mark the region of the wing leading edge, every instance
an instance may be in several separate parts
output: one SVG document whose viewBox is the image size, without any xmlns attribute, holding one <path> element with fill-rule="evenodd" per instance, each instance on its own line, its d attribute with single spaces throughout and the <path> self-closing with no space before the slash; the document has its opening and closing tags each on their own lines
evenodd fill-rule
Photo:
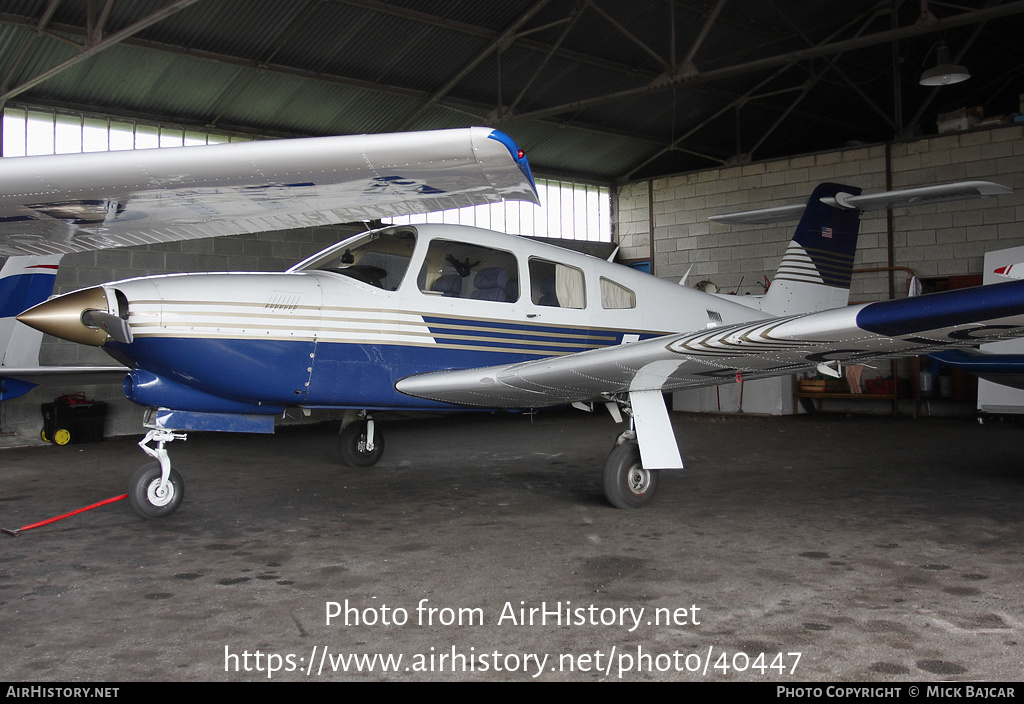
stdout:
<svg viewBox="0 0 1024 704">
<path fill-rule="evenodd" d="M 404 378 L 395 386 L 400 392 L 419 397 L 462 405 L 496 408 L 544 407 L 628 393 L 677 390 L 732 382 L 738 375 L 750 379 L 793 374 L 833 362 L 849 363 L 920 354 L 999 339 L 1024 336 L 1024 280 L 992 286 L 861 305 L 796 316 L 774 318 L 658 338 L 558 357 L 480 369 L 437 372 Z"/>
<path fill-rule="evenodd" d="M 13 158 L 0 161 L 0 255 L 72 253 L 114 247 L 342 223 L 511 200 L 539 202 L 527 159 L 507 135 L 487 128 L 476 127 L 465 129 L 236 143 L 212 146 Z"/>
</svg>

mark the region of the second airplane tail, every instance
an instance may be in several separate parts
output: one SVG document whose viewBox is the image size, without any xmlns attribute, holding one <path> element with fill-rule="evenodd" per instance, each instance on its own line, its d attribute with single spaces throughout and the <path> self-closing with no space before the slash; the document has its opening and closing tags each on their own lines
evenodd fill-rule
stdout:
<svg viewBox="0 0 1024 704">
<path fill-rule="evenodd" d="M 39 363 L 39 351 L 43 334 L 17 321 L 15 317 L 27 309 L 48 299 L 52 295 L 61 255 L 19 256 L 9 257 L 0 271 L 0 401 L 15 398 L 28 392 L 35 384 L 20 380 L 3 377 L 3 367 L 37 367 Z"/>
</svg>

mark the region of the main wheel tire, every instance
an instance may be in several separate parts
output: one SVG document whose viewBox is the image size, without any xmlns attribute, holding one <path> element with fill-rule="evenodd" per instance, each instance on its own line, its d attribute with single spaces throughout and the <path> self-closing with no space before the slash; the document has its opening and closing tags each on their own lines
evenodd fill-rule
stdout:
<svg viewBox="0 0 1024 704">
<path fill-rule="evenodd" d="M 159 493 L 161 470 L 159 462 L 151 462 L 139 469 L 131 480 L 128 497 L 132 509 L 141 516 L 147 518 L 160 518 L 170 515 L 180 506 L 184 495 L 184 483 L 179 473 L 172 468 L 169 475 L 167 488 L 164 494 Z"/>
<path fill-rule="evenodd" d="M 71 435 L 70 431 L 64 428 L 57 428 L 54 432 L 53 439 L 53 443 L 57 445 L 62 446 L 69 444 L 71 441 Z"/>
<path fill-rule="evenodd" d="M 382 457 L 384 450 L 384 437 L 379 426 L 374 426 L 373 451 L 366 451 L 367 424 L 364 420 L 352 423 L 342 430 L 339 439 L 339 450 L 342 463 L 352 467 L 366 467 L 375 465 Z"/>
<path fill-rule="evenodd" d="M 615 507 L 625 509 L 642 508 L 650 504 L 656 493 L 659 475 L 657 471 L 645 469 L 642 465 L 638 443 L 627 442 L 615 447 L 609 455 L 604 468 L 604 489 L 607 500 Z"/>
</svg>

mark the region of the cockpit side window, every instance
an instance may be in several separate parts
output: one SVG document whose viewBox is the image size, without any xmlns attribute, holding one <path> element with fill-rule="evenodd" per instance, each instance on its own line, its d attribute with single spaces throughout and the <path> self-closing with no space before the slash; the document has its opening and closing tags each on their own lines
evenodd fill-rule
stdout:
<svg viewBox="0 0 1024 704">
<path fill-rule="evenodd" d="M 329 250 L 321 257 L 313 259 L 294 268 L 303 271 L 324 271 L 344 275 L 385 290 L 393 291 L 399 288 L 407 272 L 416 242 L 416 231 L 411 228 L 390 228 L 367 233 Z"/>
<path fill-rule="evenodd" d="M 515 256 L 509 252 L 469 243 L 438 239 L 430 243 L 424 262 L 418 277 L 418 286 L 425 294 L 456 298 L 504 302 L 516 302 L 519 297 L 518 267 Z"/>
</svg>

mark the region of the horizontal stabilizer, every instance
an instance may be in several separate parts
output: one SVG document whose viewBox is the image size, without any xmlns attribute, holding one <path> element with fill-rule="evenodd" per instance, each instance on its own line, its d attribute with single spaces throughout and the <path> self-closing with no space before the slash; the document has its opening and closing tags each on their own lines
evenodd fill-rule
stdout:
<svg viewBox="0 0 1024 704">
<path fill-rule="evenodd" d="M 913 205 L 1012 194 L 1012 189 L 992 182 L 984 181 L 966 181 L 897 190 L 865 195 L 838 194 L 834 197 L 822 199 L 822 203 L 844 209 L 866 211 Z M 793 204 L 762 209 L 711 216 L 708 220 L 729 224 L 765 224 L 800 220 L 805 208 L 805 204 Z"/>
<path fill-rule="evenodd" d="M 883 192 L 851 197 L 839 203 L 841 207 L 854 208 L 864 211 L 884 209 L 894 207 L 1013 194 L 1013 189 L 992 182 L 984 181 L 968 181 Z"/>
<path fill-rule="evenodd" d="M 748 211 L 715 215 L 708 218 L 710 221 L 728 224 L 767 224 L 772 223 L 798 221 L 802 215 L 806 206 L 801 203 Z"/>
</svg>

